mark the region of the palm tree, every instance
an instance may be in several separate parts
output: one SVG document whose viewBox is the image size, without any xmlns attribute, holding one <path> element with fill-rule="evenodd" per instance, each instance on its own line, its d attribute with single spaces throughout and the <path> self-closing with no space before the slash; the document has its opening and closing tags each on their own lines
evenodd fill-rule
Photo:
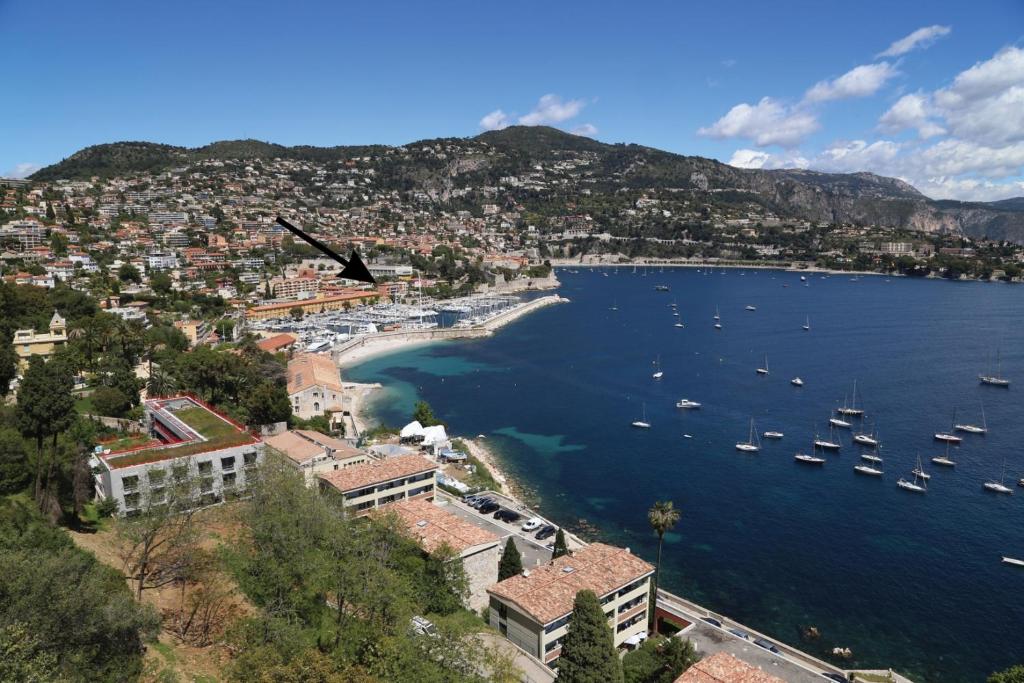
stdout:
<svg viewBox="0 0 1024 683">
<path fill-rule="evenodd" d="M 147 397 L 161 397 L 171 395 L 176 389 L 176 383 L 174 378 L 168 371 L 158 366 L 150 372 L 147 387 Z"/>
<path fill-rule="evenodd" d="M 681 511 L 675 508 L 672 501 L 658 501 L 648 510 L 648 520 L 651 527 L 658 535 L 659 541 L 656 570 L 654 583 L 656 592 L 659 582 L 663 538 L 665 533 L 675 527 L 681 516 Z"/>
</svg>

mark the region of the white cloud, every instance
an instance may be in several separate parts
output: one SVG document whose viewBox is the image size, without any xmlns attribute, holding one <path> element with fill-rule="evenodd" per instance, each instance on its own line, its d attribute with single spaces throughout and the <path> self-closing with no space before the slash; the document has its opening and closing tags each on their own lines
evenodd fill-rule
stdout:
<svg viewBox="0 0 1024 683">
<path fill-rule="evenodd" d="M 931 119 L 933 113 L 929 96 L 921 93 L 916 93 L 903 96 L 879 119 L 879 129 L 887 133 L 896 133 L 909 129 L 917 129 L 920 138 L 927 138 L 942 134 L 946 132 L 944 128 Z"/>
<path fill-rule="evenodd" d="M 487 130 L 499 130 L 507 127 L 512 123 L 510 118 L 502 109 L 496 109 L 483 117 L 479 123 L 480 128 Z"/>
<path fill-rule="evenodd" d="M 951 26 L 933 25 L 918 29 L 906 36 L 894 42 L 884 51 L 878 54 L 877 57 L 898 57 L 914 50 L 928 47 L 938 39 L 951 33 Z"/>
<path fill-rule="evenodd" d="M 944 106 L 956 106 L 966 99 L 988 97 L 999 93 L 1012 86 L 1024 84 L 1024 49 L 1013 47 L 1003 49 L 990 59 L 976 64 L 957 75 L 950 87 L 937 92 L 936 97 Z"/>
<path fill-rule="evenodd" d="M 899 73 L 894 67 L 887 62 L 880 62 L 874 64 L 860 65 L 833 80 L 820 81 L 807 91 L 805 95 L 805 101 L 814 103 L 856 97 L 866 97 L 874 94 L 889 80 Z"/>
<path fill-rule="evenodd" d="M 732 166 L 740 168 L 757 169 L 764 168 L 766 164 L 771 160 L 772 154 L 760 150 L 744 149 L 737 149 L 727 163 Z"/>
<path fill-rule="evenodd" d="M 1024 196 L 1024 181 L 1015 181 L 999 183 L 971 178 L 934 177 L 926 179 L 915 184 L 918 190 L 927 196 L 934 198 L 955 199 L 965 201 L 994 201 L 1015 197 Z"/>
<path fill-rule="evenodd" d="M 3 173 L 0 177 L 16 179 L 24 178 L 34 173 L 42 168 L 42 165 L 30 162 L 18 163 L 11 169 Z"/>
<path fill-rule="evenodd" d="M 585 102 L 581 100 L 572 100 L 564 101 L 556 94 L 547 94 L 542 96 L 533 110 L 527 114 L 519 117 L 518 122 L 522 125 L 550 125 L 563 122 L 577 116 L 585 106 Z"/>
<path fill-rule="evenodd" d="M 597 127 L 590 123 L 584 123 L 572 129 L 571 132 L 574 134 L 589 137 L 593 137 L 597 135 L 598 131 Z"/>
<path fill-rule="evenodd" d="M 956 137 L 984 144 L 993 145 L 1012 143 L 1024 139 L 1024 49 L 1012 47 L 1002 50 L 989 60 L 978 63 L 957 75 L 951 86 L 936 91 L 933 98 L 938 112 L 944 119 L 951 134 Z"/>
<path fill-rule="evenodd" d="M 885 140 L 881 140 L 870 143 L 863 140 L 854 140 L 845 142 L 838 142 L 825 149 L 815 157 L 812 163 L 812 167 L 817 169 L 843 173 L 887 169 L 891 168 L 898 158 L 901 147 L 899 143 Z"/>
<path fill-rule="evenodd" d="M 769 97 L 764 97 L 755 105 L 744 103 L 735 106 L 711 126 L 700 128 L 698 134 L 719 139 L 730 138 L 750 138 L 759 146 L 776 145 L 787 147 L 795 146 L 819 127 L 816 117 L 808 112 L 788 107 L 779 101 Z"/>
</svg>

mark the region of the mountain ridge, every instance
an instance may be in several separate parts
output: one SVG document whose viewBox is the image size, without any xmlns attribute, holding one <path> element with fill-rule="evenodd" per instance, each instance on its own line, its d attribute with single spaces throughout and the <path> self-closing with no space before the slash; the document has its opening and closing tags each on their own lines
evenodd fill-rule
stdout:
<svg viewBox="0 0 1024 683">
<path fill-rule="evenodd" d="M 620 189 L 682 190 L 699 194 L 706 203 L 746 201 L 782 216 L 817 222 L 867 224 L 937 233 L 953 233 L 1024 243 L 1024 196 L 993 202 L 964 202 L 930 199 L 904 181 L 867 172 L 832 173 L 802 169 L 741 169 L 710 158 L 684 155 L 632 143 L 607 143 L 544 126 L 514 126 L 465 138 L 434 138 L 398 145 L 287 146 L 251 139 L 217 141 L 193 148 L 141 141 L 126 141 L 89 146 L 31 175 L 32 180 L 78 179 L 160 171 L 212 159 L 236 160 L 281 158 L 322 163 L 343 162 L 356 157 L 393 155 L 395 151 L 442 146 L 458 148 L 459 153 L 451 163 L 443 166 L 421 158 L 389 166 L 389 175 L 401 179 L 400 188 L 430 191 L 444 200 L 456 176 L 476 174 L 482 182 L 498 184 L 499 178 L 529 171 L 539 163 L 585 158 L 587 178 L 598 189 L 611 195 Z"/>
</svg>

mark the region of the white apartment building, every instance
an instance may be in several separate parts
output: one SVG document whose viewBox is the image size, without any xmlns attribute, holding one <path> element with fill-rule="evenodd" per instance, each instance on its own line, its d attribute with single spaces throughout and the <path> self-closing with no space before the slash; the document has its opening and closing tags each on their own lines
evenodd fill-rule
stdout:
<svg viewBox="0 0 1024 683">
<path fill-rule="evenodd" d="M 374 509 L 393 502 L 417 498 L 434 500 L 437 465 L 421 455 L 413 454 L 392 457 L 319 474 L 320 491 L 332 491 L 342 496 L 344 507 L 357 515 L 365 514 Z"/>
</svg>

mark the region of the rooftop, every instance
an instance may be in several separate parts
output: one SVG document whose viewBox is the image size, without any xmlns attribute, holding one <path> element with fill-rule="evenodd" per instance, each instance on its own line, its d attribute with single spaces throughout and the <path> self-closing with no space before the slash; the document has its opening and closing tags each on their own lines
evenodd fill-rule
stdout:
<svg viewBox="0 0 1024 683">
<path fill-rule="evenodd" d="M 547 565 L 529 570 L 528 575 L 520 574 L 509 578 L 489 588 L 488 592 L 518 606 L 522 611 L 541 624 L 547 624 L 571 612 L 576 594 L 582 590 L 592 590 L 599 598 L 654 571 L 653 566 L 627 550 L 600 543 L 594 543 L 554 560 Z"/>
<path fill-rule="evenodd" d="M 281 333 L 263 339 L 256 343 L 257 347 L 270 353 L 274 353 L 295 343 L 298 341 L 298 336 L 291 333 Z"/>
<path fill-rule="evenodd" d="M 191 396 L 172 397 L 146 400 L 143 404 L 147 415 L 151 420 L 159 441 L 157 445 L 148 444 L 100 455 L 101 459 L 111 468 L 120 468 L 177 458 L 260 441 L 242 427 Z"/>
<path fill-rule="evenodd" d="M 373 485 L 412 475 L 437 469 L 437 465 L 420 455 L 395 456 L 387 459 L 353 466 L 321 474 L 320 478 L 342 493 L 353 491 Z"/>
<path fill-rule="evenodd" d="M 302 464 L 324 452 L 323 448 L 291 431 L 286 431 L 279 434 L 265 438 L 266 445 L 278 451 L 297 464 Z"/>
<path fill-rule="evenodd" d="M 290 395 L 297 393 L 314 386 L 319 386 L 341 392 L 342 388 L 340 373 L 332 359 L 328 356 L 306 353 L 298 355 L 288 363 L 287 372 L 287 390 Z"/>
<path fill-rule="evenodd" d="M 784 680 L 742 661 L 725 652 L 718 652 L 699 661 L 677 678 L 674 683 L 785 683 Z"/>
<path fill-rule="evenodd" d="M 396 502 L 387 507 L 386 511 L 396 513 L 405 525 L 408 532 L 427 552 L 433 552 L 445 544 L 459 554 L 476 546 L 499 542 L 499 537 L 489 531 L 462 519 L 439 506 L 422 499 L 410 499 Z M 382 514 L 384 510 L 379 510 L 376 514 Z"/>
</svg>

